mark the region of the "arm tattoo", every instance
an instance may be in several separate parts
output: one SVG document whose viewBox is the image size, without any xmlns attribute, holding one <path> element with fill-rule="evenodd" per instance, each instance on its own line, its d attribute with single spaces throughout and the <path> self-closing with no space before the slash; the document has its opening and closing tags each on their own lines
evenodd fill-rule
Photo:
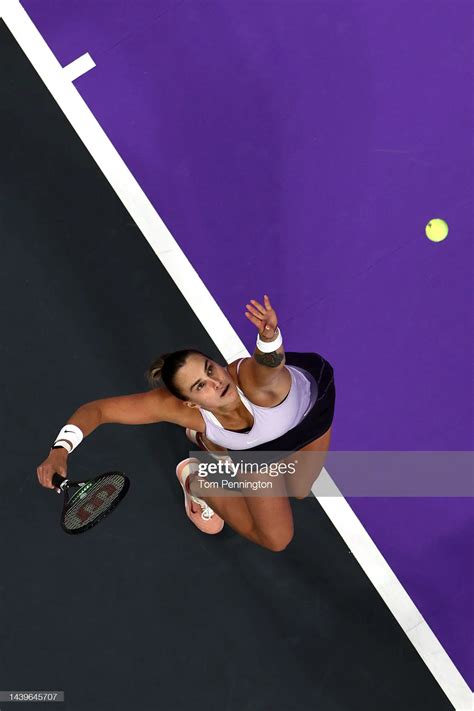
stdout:
<svg viewBox="0 0 474 711">
<path fill-rule="evenodd" d="M 285 358 L 285 354 L 276 352 L 262 354 L 264 353 L 255 352 L 254 357 L 257 362 L 261 365 L 266 366 L 271 368 L 275 368 L 279 366 Z"/>
</svg>

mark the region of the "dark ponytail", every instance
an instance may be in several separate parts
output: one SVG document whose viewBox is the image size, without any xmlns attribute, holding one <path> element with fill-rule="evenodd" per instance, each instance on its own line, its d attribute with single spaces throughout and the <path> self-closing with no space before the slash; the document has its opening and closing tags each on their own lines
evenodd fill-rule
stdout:
<svg viewBox="0 0 474 711">
<path fill-rule="evenodd" d="M 199 354 L 205 357 L 209 357 L 199 351 L 194 349 L 189 349 L 163 354 L 152 362 L 145 373 L 148 384 L 153 388 L 159 387 L 162 384 L 176 397 L 184 401 L 190 399 L 184 396 L 176 386 L 174 380 L 177 372 L 186 362 L 189 355 L 194 354 Z"/>
</svg>

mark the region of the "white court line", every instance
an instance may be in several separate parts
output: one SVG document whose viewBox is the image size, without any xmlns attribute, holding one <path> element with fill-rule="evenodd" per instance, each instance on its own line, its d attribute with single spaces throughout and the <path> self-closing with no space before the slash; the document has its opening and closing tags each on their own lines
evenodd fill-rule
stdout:
<svg viewBox="0 0 474 711">
<path fill-rule="evenodd" d="M 165 225 L 72 83 L 65 76 L 61 66 L 26 12 L 17 0 L 0 0 L 0 14 L 28 58 L 139 228 L 227 362 L 250 355 L 196 272 L 169 232 Z M 335 496 L 319 496 L 318 501 L 403 629 L 446 695 L 457 711 L 471 711 L 473 698 L 470 689 L 402 586 L 368 534 L 325 470 L 319 477 L 325 477 L 324 486 L 332 485 Z M 316 497 L 318 490 L 316 482 L 314 489 Z"/>
<path fill-rule="evenodd" d="M 96 65 L 89 53 L 86 53 L 75 60 L 65 67 L 63 69 L 63 74 L 68 80 L 72 82 L 89 71 L 96 66 Z"/>
</svg>

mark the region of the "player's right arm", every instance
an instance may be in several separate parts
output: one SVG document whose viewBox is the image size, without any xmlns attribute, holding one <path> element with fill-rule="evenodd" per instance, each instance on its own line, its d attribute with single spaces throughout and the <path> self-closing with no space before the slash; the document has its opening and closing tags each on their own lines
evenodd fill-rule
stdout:
<svg viewBox="0 0 474 711">
<path fill-rule="evenodd" d="M 114 423 L 128 425 L 139 425 L 156 423 L 166 421 L 181 424 L 180 420 L 183 409 L 178 410 L 180 401 L 165 389 L 156 388 L 146 392 L 129 395 L 106 398 L 93 401 L 83 404 L 71 415 L 66 424 L 73 424 L 80 428 L 85 438 L 93 432 L 99 425 Z M 65 448 L 61 447 L 56 449 L 51 449 L 47 458 L 37 469 L 38 478 L 40 483 L 47 488 L 54 488 L 51 482 L 52 476 L 56 472 L 65 477 L 67 473 L 67 462 L 68 452 Z"/>
<path fill-rule="evenodd" d="M 109 423 L 111 424 L 140 425 L 156 423 L 166 421 L 175 421 L 177 406 L 181 401 L 164 388 L 156 388 L 149 391 L 130 395 L 112 397 L 94 401 L 79 408 L 73 416 L 73 422 L 79 426 L 86 437 L 86 433 L 80 423 L 76 422 L 76 419 L 81 419 L 81 411 L 83 416 L 92 418 L 96 426 Z M 90 424 L 90 420 L 85 423 L 86 427 Z"/>
</svg>

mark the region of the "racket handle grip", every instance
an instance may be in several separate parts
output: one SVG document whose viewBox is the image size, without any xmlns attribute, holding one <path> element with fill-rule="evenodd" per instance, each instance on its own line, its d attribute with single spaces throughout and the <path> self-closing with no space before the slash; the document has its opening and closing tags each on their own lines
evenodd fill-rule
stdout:
<svg viewBox="0 0 474 711">
<path fill-rule="evenodd" d="M 52 479 L 52 483 L 55 487 L 60 488 L 61 484 L 67 479 L 63 477 L 57 473 L 54 473 Z"/>
</svg>

